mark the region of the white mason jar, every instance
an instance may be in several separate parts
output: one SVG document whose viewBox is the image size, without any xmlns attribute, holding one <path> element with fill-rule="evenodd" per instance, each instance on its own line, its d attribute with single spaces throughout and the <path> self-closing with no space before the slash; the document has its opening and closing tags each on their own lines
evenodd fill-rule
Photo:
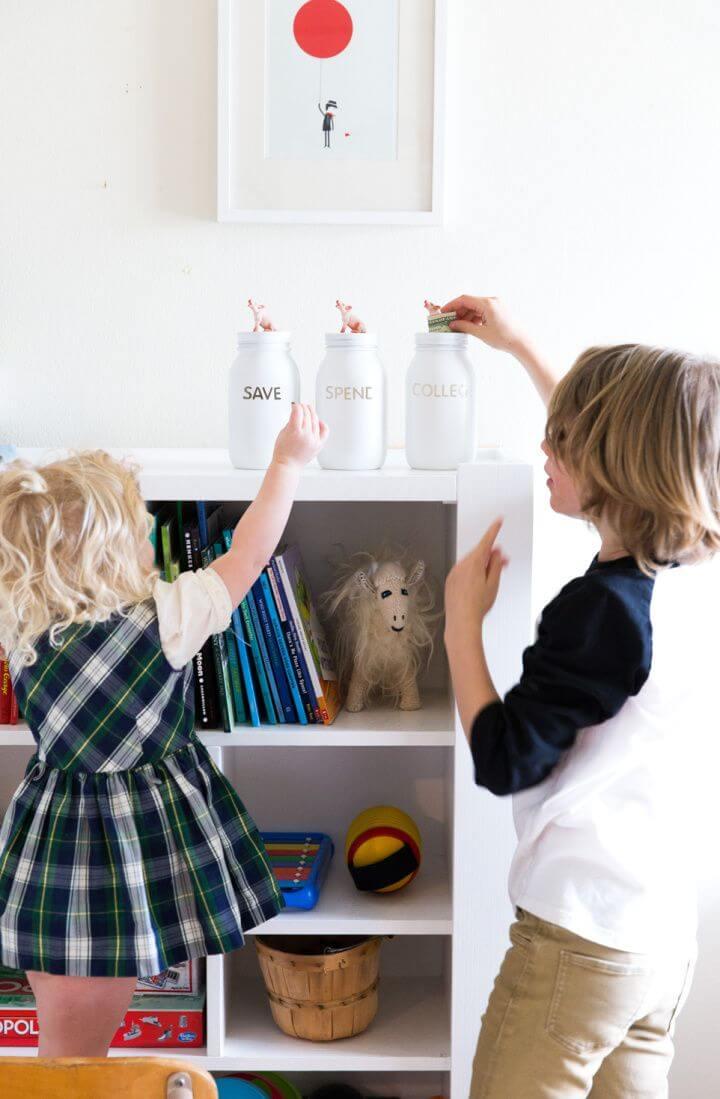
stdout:
<svg viewBox="0 0 720 1099">
<path fill-rule="evenodd" d="M 461 463 L 473 460 L 476 448 L 476 390 L 474 366 L 468 351 L 468 335 L 452 333 L 420 333 L 415 336 L 416 351 L 406 376 L 406 453 L 408 464 L 416 469 L 456 469 Z"/>
<path fill-rule="evenodd" d="M 298 369 L 290 351 L 290 336 L 288 332 L 271 331 L 267 332 L 242 332 L 238 334 L 238 353 L 230 369 L 229 394 L 229 448 L 231 464 L 236 468 L 249 469 L 266 469 L 270 463 L 277 434 L 286 423 L 290 414 L 292 403 L 300 400 L 300 378 Z"/>
<path fill-rule="evenodd" d="M 326 469 L 360 470 L 381 468 L 385 460 L 387 448 L 386 415 L 386 382 L 384 368 L 378 356 L 376 337 L 368 333 L 351 334 L 327 333 L 326 338 L 326 354 L 317 373 L 316 404 L 319 416 L 330 428 L 328 441 L 318 455 L 319 464 Z"/>
</svg>

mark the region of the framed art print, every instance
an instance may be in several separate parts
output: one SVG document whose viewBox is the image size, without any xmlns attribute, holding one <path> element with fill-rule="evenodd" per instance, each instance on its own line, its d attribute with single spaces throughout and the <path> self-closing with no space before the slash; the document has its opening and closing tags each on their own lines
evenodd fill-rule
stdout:
<svg viewBox="0 0 720 1099">
<path fill-rule="evenodd" d="M 438 224 L 442 221 L 442 183 L 446 0 L 218 0 L 218 219 L 222 221 L 261 222 Z"/>
</svg>

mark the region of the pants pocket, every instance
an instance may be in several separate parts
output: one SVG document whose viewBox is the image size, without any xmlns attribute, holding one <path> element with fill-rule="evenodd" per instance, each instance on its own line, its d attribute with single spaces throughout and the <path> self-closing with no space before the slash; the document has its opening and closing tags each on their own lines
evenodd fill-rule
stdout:
<svg viewBox="0 0 720 1099">
<path fill-rule="evenodd" d="M 546 1031 L 560 1044 L 574 1053 L 593 1054 L 614 1048 L 622 1039 L 633 1021 L 639 1017 L 652 972 L 641 966 L 617 962 L 564 950 L 561 954 L 546 1023 Z"/>
<path fill-rule="evenodd" d="M 695 965 L 695 957 L 687 965 L 679 996 L 676 1003 L 669 1020 L 668 1029 L 668 1033 L 671 1038 L 674 1034 L 677 1018 L 680 1012 L 684 1006 L 689 994 L 694 975 Z"/>
</svg>

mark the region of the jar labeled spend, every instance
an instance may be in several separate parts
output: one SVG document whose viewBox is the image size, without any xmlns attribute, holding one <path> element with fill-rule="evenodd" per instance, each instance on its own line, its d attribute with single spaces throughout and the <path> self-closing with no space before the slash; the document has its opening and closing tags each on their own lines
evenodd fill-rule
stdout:
<svg viewBox="0 0 720 1099">
<path fill-rule="evenodd" d="M 316 402 L 318 414 L 329 426 L 329 439 L 317 457 L 322 468 L 346 470 L 377 469 L 384 464 L 387 450 L 386 427 L 386 384 L 384 368 L 378 356 L 375 336 L 367 333 L 328 333 L 326 337 L 326 354 L 317 373 Z"/>
<path fill-rule="evenodd" d="M 229 396 L 229 448 L 231 464 L 236 468 L 251 469 L 265 469 L 270 464 L 276 437 L 289 418 L 292 403 L 300 400 L 300 378 L 297 366 L 291 354 L 289 333 L 276 331 L 242 332 L 238 334 L 238 353 L 230 369 Z"/>
<path fill-rule="evenodd" d="M 476 391 L 474 367 L 468 351 L 468 337 L 461 333 L 436 333 L 416 334 L 416 352 L 406 375 L 406 453 L 408 464 L 416 469 L 455 469 L 462 463 L 472 461 L 476 447 Z"/>
</svg>

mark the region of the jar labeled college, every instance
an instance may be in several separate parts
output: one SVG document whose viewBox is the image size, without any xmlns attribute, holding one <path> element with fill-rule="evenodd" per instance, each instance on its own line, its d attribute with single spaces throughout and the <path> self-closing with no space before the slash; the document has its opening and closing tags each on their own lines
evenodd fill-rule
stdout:
<svg viewBox="0 0 720 1099">
<path fill-rule="evenodd" d="M 322 468 L 346 470 L 376 469 L 384 465 L 387 449 L 386 420 L 386 384 L 384 368 L 378 356 L 375 336 L 367 333 L 328 333 L 326 337 L 326 354 L 317 373 L 316 402 L 318 414 L 330 428 L 328 441 L 317 456 Z"/>
<path fill-rule="evenodd" d="M 292 403 L 300 400 L 300 378 L 298 369 L 290 350 L 290 334 L 286 332 L 267 331 L 263 332 L 241 332 L 238 336 L 238 353 L 230 369 L 229 396 L 229 448 L 231 464 L 236 468 L 251 469 L 266 469 L 270 463 L 277 434 L 287 422 Z"/>
<path fill-rule="evenodd" d="M 455 469 L 462 463 L 472 461 L 476 447 L 476 391 L 474 367 L 468 351 L 468 337 L 461 333 L 421 333 L 416 335 L 416 351 L 406 376 L 406 453 L 408 464 L 416 469 Z"/>
</svg>

